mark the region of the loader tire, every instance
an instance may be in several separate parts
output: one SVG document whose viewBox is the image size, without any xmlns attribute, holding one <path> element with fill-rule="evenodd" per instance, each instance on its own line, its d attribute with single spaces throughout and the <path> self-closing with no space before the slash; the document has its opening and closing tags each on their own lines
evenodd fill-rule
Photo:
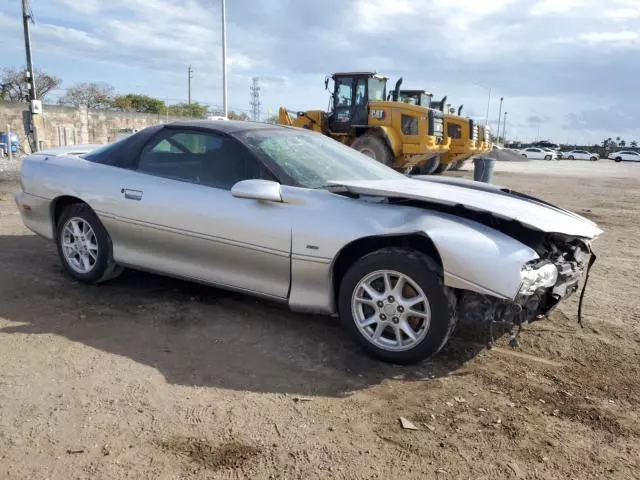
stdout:
<svg viewBox="0 0 640 480">
<path fill-rule="evenodd" d="M 436 168 L 433 173 L 436 174 L 440 174 L 445 172 L 451 168 L 452 163 L 440 163 Z"/>
<path fill-rule="evenodd" d="M 466 160 L 461 160 L 454 162 L 450 168 L 450 170 L 455 171 L 460 171 L 463 166 Z"/>
<path fill-rule="evenodd" d="M 413 168 L 411 173 L 415 175 L 428 175 L 433 174 L 440 164 L 440 158 L 441 157 L 437 156 L 425 161 L 419 165 Z"/>
<path fill-rule="evenodd" d="M 364 135 L 357 138 L 351 145 L 351 147 L 381 163 L 388 166 L 392 166 L 393 162 L 393 154 L 383 139 L 378 136 L 372 135 Z"/>
</svg>

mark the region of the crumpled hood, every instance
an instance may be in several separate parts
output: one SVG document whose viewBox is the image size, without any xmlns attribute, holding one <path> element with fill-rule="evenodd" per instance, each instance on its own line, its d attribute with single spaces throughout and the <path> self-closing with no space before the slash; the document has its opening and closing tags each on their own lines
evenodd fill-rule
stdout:
<svg viewBox="0 0 640 480">
<path fill-rule="evenodd" d="M 443 181 L 436 180 L 432 181 L 407 178 L 400 178 L 391 180 L 366 180 L 329 182 L 333 185 L 345 187 L 349 192 L 366 195 L 397 197 L 436 203 L 451 206 L 462 205 L 469 209 L 491 213 L 500 218 L 516 220 L 531 228 L 549 233 L 557 233 L 589 239 L 593 239 L 602 233 L 595 223 L 574 213 L 554 206 L 537 199 L 502 190 L 498 187 L 488 185 L 477 182 L 449 180 Z"/>
</svg>

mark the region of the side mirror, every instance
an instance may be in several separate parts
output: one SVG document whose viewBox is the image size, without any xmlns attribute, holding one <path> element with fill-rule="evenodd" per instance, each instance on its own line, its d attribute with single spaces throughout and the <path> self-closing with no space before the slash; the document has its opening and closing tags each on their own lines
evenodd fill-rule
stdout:
<svg viewBox="0 0 640 480">
<path fill-rule="evenodd" d="M 234 197 L 241 198 L 265 201 L 278 202 L 282 202 L 282 199 L 280 191 L 280 184 L 274 181 L 257 179 L 251 179 L 249 180 L 244 180 L 237 183 L 231 188 L 231 193 Z"/>
</svg>

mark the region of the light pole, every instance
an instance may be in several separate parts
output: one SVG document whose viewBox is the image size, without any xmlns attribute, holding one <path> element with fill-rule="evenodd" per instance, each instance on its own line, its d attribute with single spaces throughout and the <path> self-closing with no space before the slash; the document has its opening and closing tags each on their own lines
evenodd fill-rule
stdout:
<svg viewBox="0 0 640 480">
<path fill-rule="evenodd" d="M 497 126 L 496 139 L 496 143 L 499 144 L 500 132 L 500 126 L 502 115 L 502 109 L 504 97 L 500 97 L 499 113 L 498 118 Z"/>
<path fill-rule="evenodd" d="M 503 135 L 502 133 L 503 139 L 503 145 L 506 145 L 506 131 L 507 113 L 509 113 L 505 111 L 504 115 L 503 126 Z"/>
<path fill-rule="evenodd" d="M 487 91 L 488 91 L 488 96 L 486 113 L 484 125 L 486 129 L 488 123 L 489 112 L 490 106 L 492 88 L 490 87 L 486 87 L 482 85 L 475 83 L 472 84 Z"/>
<path fill-rule="evenodd" d="M 227 93 L 227 75 L 226 52 L 226 0 L 221 0 L 222 14 L 222 72 L 223 86 L 222 90 L 223 102 L 223 114 L 226 118 L 228 114 Z"/>
</svg>

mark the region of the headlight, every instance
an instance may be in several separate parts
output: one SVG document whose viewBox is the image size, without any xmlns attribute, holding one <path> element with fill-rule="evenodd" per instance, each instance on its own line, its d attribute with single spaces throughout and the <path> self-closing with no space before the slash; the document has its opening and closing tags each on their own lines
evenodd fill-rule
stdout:
<svg viewBox="0 0 640 480">
<path fill-rule="evenodd" d="M 558 276 L 557 268 L 552 263 L 547 263 L 539 268 L 535 269 L 528 265 L 524 266 L 521 271 L 521 277 L 522 281 L 519 293 L 521 295 L 532 295 L 538 288 L 548 288 L 554 286 L 557 280 Z"/>
</svg>

